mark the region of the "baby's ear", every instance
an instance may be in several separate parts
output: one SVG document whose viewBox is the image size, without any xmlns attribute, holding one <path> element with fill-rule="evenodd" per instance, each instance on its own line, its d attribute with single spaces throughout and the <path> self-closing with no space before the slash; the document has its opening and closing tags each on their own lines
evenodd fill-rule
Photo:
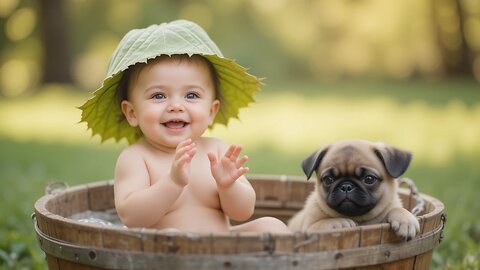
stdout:
<svg viewBox="0 0 480 270">
<path fill-rule="evenodd" d="M 210 118 L 209 125 L 212 125 L 217 114 L 220 108 L 220 101 L 217 99 L 212 102 L 212 103 L 209 114 Z"/>
<path fill-rule="evenodd" d="M 121 108 L 124 115 L 130 125 L 130 126 L 134 127 L 138 126 L 138 121 L 136 117 L 134 106 L 128 101 L 127 100 L 123 100 L 121 103 Z"/>
</svg>

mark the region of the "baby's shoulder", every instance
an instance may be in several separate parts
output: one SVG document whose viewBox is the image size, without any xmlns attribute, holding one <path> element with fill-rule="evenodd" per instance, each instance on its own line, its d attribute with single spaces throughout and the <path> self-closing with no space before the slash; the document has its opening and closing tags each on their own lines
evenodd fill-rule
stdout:
<svg viewBox="0 0 480 270">
<path fill-rule="evenodd" d="M 143 144 L 139 143 L 136 143 L 129 146 L 122 150 L 119 156 L 119 158 L 125 159 L 129 159 L 142 158 L 147 154 L 148 150 Z"/>
<path fill-rule="evenodd" d="M 223 141 L 217 138 L 209 137 L 202 137 L 200 141 L 200 142 L 203 146 L 204 147 L 210 150 L 224 149 L 228 147 L 228 145 Z"/>
</svg>

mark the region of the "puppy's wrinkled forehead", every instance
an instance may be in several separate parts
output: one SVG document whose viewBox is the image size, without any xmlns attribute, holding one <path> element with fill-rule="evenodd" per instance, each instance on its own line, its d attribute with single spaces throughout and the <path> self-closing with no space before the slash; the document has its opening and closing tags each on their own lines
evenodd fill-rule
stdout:
<svg viewBox="0 0 480 270">
<path fill-rule="evenodd" d="M 320 170 L 330 167 L 335 167 L 341 171 L 346 172 L 354 172 L 356 167 L 361 166 L 376 166 L 381 165 L 378 160 L 374 155 L 372 150 L 367 147 L 360 147 L 352 145 L 345 145 L 331 149 L 330 149 L 324 158 L 324 161 L 322 162 Z"/>
</svg>

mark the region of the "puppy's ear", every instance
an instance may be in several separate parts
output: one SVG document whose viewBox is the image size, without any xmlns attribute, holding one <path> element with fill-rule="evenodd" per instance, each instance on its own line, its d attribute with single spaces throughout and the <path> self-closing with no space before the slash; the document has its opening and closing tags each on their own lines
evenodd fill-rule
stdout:
<svg viewBox="0 0 480 270">
<path fill-rule="evenodd" d="M 307 176 L 307 180 L 310 179 L 310 178 L 313 173 L 318 167 L 321 161 L 325 155 L 328 149 L 328 147 L 327 147 L 313 153 L 305 159 L 302 162 L 302 168 L 306 176 Z"/>
<path fill-rule="evenodd" d="M 391 177 L 396 178 L 402 175 L 408 168 L 412 158 L 412 154 L 410 152 L 406 151 L 390 146 L 386 145 L 381 145 L 383 146 L 377 147 L 374 151 L 377 156 L 382 162 L 386 170 Z"/>
</svg>

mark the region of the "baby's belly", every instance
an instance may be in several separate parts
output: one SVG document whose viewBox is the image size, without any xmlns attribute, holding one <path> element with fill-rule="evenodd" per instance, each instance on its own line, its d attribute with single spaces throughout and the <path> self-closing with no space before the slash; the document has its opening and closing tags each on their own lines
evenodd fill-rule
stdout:
<svg viewBox="0 0 480 270">
<path fill-rule="evenodd" d="M 194 206 L 175 210 L 166 214 L 155 226 L 157 229 L 164 229 L 173 228 L 181 231 L 188 232 L 227 232 L 229 229 L 229 224 L 227 219 L 223 212 L 218 209 L 214 209 L 205 207 Z"/>
</svg>

